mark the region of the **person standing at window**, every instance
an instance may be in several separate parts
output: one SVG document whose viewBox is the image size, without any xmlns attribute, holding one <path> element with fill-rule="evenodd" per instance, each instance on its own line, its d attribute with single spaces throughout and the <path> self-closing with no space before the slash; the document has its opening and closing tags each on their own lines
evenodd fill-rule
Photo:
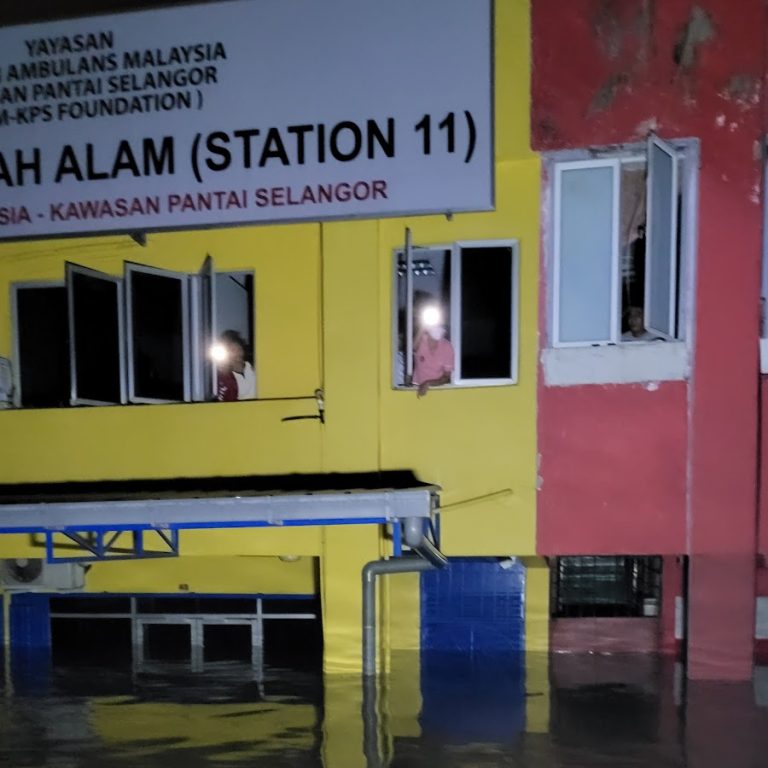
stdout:
<svg viewBox="0 0 768 768">
<path fill-rule="evenodd" d="M 239 400 L 254 399 L 256 395 L 256 385 L 255 372 L 251 363 L 246 360 L 247 345 L 245 341 L 237 331 L 227 330 L 221 334 L 220 346 L 222 350 L 218 363 L 217 400 L 225 402 Z"/>
<path fill-rule="evenodd" d="M 446 331 L 442 321 L 442 314 L 437 306 L 427 306 L 421 313 L 421 329 L 414 345 L 413 385 L 417 387 L 418 398 L 426 395 L 430 387 L 449 384 L 454 369 L 455 359 L 453 344 L 445 337 Z"/>
</svg>

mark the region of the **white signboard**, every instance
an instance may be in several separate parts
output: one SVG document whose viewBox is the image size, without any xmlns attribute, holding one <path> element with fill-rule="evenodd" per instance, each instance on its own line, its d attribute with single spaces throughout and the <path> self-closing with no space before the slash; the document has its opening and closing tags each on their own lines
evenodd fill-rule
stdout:
<svg viewBox="0 0 768 768">
<path fill-rule="evenodd" d="M 490 209 L 493 205 L 492 25 L 490 0 L 241 0 L 0 29 L 0 239 L 94 232 L 144 230 L 267 221 L 338 218 Z"/>
</svg>

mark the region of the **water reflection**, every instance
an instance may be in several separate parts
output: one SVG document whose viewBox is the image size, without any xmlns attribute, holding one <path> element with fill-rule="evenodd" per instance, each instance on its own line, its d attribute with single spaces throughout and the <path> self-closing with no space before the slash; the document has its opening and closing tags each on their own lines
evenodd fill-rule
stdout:
<svg viewBox="0 0 768 768">
<path fill-rule="evenodd" d="M 758 669 L 752 684 L 681 684 L 674 664 L 653 657 L 575 656 L 499 658 L 404 654 L 390 659 L 386 676 L 364 684 L 359 677 L 323 677 L 319 671 L 267 667 L 257 676 L 251 666 L 232 662 L 207 663 L 203 672 L 192 673 L 188 666 L 169 663 L 141 669 L 50 666 L 39 656 L 14 656 L 13 665 L 4 661 L 0 687 L 0 763 L 12 766 L 164 766 L 230 766 L 234 764 L 338 768 L 412 768 L 498 765 L 595 768 L 605 766 L 713 768 L 766 768 L 768 758 L 768 669 Z"/>
</svg>

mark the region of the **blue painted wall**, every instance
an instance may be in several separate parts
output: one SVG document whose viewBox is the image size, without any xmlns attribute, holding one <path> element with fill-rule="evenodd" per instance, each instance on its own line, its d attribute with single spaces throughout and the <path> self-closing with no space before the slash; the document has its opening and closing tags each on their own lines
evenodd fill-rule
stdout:
<svg viewBox="0 0 768 768">
<path fill-rule="evenodd" d="M 423 700 L 420 722 L 424 733 L 453 744 L 486 743 L 515 744 L 525 729 L 524 609 L 525 569 L 518 563 L 504 569 L 495 558 L 451 559 L 448 568 L 423 573 L 421 579 L 421 640 L 422 644 L 421 685 Z"/>
<path fill-rule="evenodd" d="M 11 598 L 9 615 L 11 644 L 15 648 L 33 650 L 37 649 L 50 648 L 51 642 L 49 601 L 50 596 L 46 594 L 34 593 L 15 593 Z"/>
<path fill-rule="evenodd" d="M 525 568 L 518 563 L 504 569 L 496 558 L 451 558 L 448 568 L 423 573 L 421 577 L 421 645 L 423 651 L 456 651 L 486 654 L 524 651 L 524 606 Z"/>
</svg>

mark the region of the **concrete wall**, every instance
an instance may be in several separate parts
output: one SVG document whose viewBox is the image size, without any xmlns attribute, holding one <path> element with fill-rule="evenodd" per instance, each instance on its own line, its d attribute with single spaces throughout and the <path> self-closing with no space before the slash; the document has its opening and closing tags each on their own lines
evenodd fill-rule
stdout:
<svg viewBox="0 0 768 768">
<path fill-rule="evenodd" d="M 539 387 L 539 448 L 541 455 L 539 542 L 542 551 L 691 553 L 689 671 L 693 677 L 746 677 L 750 672 L 753 642 L 756 517 L 758 390 L 757 352 L 762 219 L 760 146 L 765 129 L 762 100 L 767 9 L 760 0 L 742 0 L 736 13 L 730 0 L 665 0 L 664 4 L 647 0 L 579 0 L 565 4 L 556 0 L 533 0 L 532 139 L 539 151 L 641 142 L 652 129 L 664 138 L 697 138 L 700 142 L 697 245 L 692 301 L 696 318 L 688 342 L 692 371 L 686 383 L 651 387 Z M 542 336 L 546 341 L 546 320 L 542 312 Z"/>
<path fill-rule="evenodd" d="M 14 281 L 63 280 L 65 261 L 72 261 L 119 276 L 126 260 L 195 273 L 208 253 L 219 270 L 255 272 L 255 352 L 260 400 L 250 402 L 110 407 L 0 412 L 0 483 L 216 475 L 307 473 L 407 469 L 442 487 L 444 549 L 451 555 L 534 555 L 538 242 L 539 159 L 529 148 L 530 31 L 528 3 L 516 0 L 496 4 L 495 113 L 496 126 L 495 211 L 481 214 L 258 227 L 151 234 L 144 249 L 125 236 L 0 245 L 0 296 L 7 296 Z M 511 386 L 433 391 L 419 400 L 415 392 L 391 390 L 393 249 L 402 246 L 406 225 L 418 244 L 484 239 L 518 239 L 520 246 L 519 384 Z M 195 587 L 205 592 L 211 556 L 291 554 L 320 557 L 327 669 L 351 670 L 360 666 L 360 569 L 365 562 L 391 551 L 375 527 L 362 528 L 183 533 L 181 553 L 201 556 Z M 388 636 L 392 647 L 411 647 L 418 642 L 418 602 L 409 598 L 418 585 L 407 577 L 391 594 L 408 606 Z M 10 302 L 0 301 L 0 355 L 12 355 Z M 137 562 L 119 569 L 99 571 L 99 590 L 119 589 L 125 569 L 145 567 Z M 281 421 L 286 417 L 317 413 L 313 393 L 318 386 L 325 390 L 326 421 Z M 0 557 L 29 555 L 29 544 L 22 536 L 0 539 Z M 164 574 L 163 583 L 185 583 L 187 562 L 178 561 L 179 572 Z"/>
</svg>

